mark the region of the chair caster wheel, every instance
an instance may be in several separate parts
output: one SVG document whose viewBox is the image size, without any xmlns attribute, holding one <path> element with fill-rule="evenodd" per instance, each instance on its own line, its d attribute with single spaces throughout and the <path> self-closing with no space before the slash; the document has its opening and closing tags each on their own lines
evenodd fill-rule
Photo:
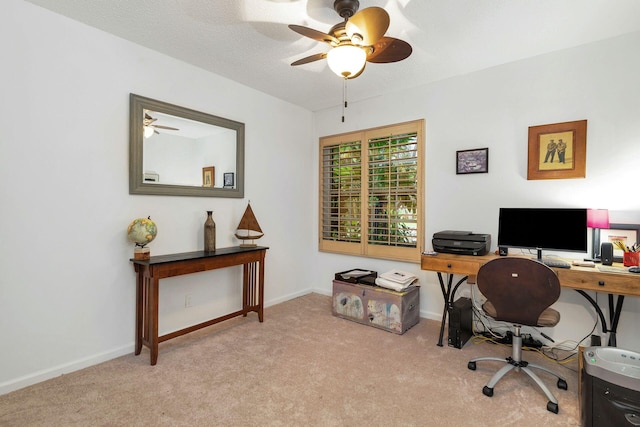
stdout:
<svg viewBox="0 0 640 427">
<path fill-rule="evenodd" d="M 483 389 L 483 394 L 489 397 L 492 397 L 493 395 L 493 388 L 491 388 L 487 386 L 486 385 Z"/>
<path fill-rule="evenodd" d="M 556 414 L 558 414 L 558 409 L 559 411 L 558 404 L 556 403 L 554 403 L 550 401 L 547 404 L 547 410 Z"/>
<path fill-rule="evenodd" d="M 469 362 L 468 363 L 468 369 L 470 370 L 474 370 L 475 372 L 476 368 L 476 362 L 471 361 Z"/>
<path fill-rule="evenodd" d="M 557 386 L 559 389 L 568 390 L 568 386 L 566 381 L 562 379 L 558 379 Z"/>
</svg>

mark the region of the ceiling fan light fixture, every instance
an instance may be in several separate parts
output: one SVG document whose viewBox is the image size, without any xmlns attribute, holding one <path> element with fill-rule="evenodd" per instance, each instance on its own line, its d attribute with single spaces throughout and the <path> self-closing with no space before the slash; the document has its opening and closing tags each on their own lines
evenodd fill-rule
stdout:
<svg viewBox="0 0 640 427">
<path fill-rule="evenodd" d="M 351 34 L 350 39 L 352 44 L 358 46 L 362 46 L 363 44 L 363 37 L 358 33 L 356 33 L 352 35 Z"/>
<path fill-rule="evenodd" d="M 144 126 L 144 138 L 148 138 L 152 136 L 154 133 L 154 129 L 150 126 Z"/>
<path fill-rule="evenodd" d="M 351 45 L 343 45 L 332 49 L 327 54 L 327 59 L 330 69 L 338 76 L 345 78 L 356 75 L 362 70 L 366 62 L 366 53 L 362 48 Z"/>
</svg>

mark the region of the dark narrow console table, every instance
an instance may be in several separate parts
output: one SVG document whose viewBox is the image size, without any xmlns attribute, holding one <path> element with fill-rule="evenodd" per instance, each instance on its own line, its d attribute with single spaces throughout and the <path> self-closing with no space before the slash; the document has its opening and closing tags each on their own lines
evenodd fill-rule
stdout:
<svg viewBox="0 0 640 427">
<path fill-rule="evenodd" d="M 154 256 L 147 260 L 131 259 L 136 273 L 136 332 L 135 355 L 140 355 L 143 344 L 150 349 L 150 365 L 156 365 L 158 356 L 158 344 L 162 342 L 241 315 L 245 316 L 250 312 L 256 312 L 260 322 L 263 322 L 264 294 L 264 263 L 267 247 L 256 246 L 247 248 L 235 247 L 221 248 L 213 252 L 201 251 Z M 243 286 L 242 309 L 162 336 L 158 336 L 159 279 L 239 265 L 243 265 Z"/>
</svg>

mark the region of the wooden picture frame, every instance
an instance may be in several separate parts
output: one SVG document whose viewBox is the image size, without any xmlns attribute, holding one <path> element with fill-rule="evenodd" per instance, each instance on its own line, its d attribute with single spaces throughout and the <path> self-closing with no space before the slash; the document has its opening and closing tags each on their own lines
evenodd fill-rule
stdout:
<svg viewBox="0 0 640 427">
<path fill-rule="evenodd" d="M 479 149 L 473 149 L 456 151 L 456 174 L 488 173 L 489 148 L 481 148 Z"/>
<path fill-rule="evenodd" d="M 608 242 L 613 243 L 614 240 L 621 240 L 627 247 L 640 242 L 640 225 L 636 224 L 617 224 L 611 223 L 608 229 L 600 229 L 600 242 Z M 614 245 L 613 261 L 623 263 L 623 252 Z"/>
<path fill-rule="evenodd" d="M 223 173 L 223 187 L 226 188 L 233 188 L 235 184 L 234 174 L 233 172 Z"/>
<path fill-rule="evenodd" d="M 528 167 L 527 180 L 555 179 L 584 178 L 586 171 L 586 142 L 587 120 L 576 121 L 535 126 L 529 127 L 528 136 Z"/>
<path fill-rule="evenodd" d="M 214 187 L 215 181 L 215 169 L 212 165 L 211 167 L 203 167 L 202 170 L 202 186 L 205 187 Z"/>
</svg>

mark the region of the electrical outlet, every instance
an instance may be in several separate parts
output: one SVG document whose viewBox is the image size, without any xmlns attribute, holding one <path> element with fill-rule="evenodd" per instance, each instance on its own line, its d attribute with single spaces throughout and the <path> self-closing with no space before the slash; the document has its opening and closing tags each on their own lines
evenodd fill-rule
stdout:
<svg viewBox="0 0 640 427">
<path fill-rule="evenodd" d="M 192 301 L 190 293 L 189 295 L 185 295 L 185 308 L 193 307 L 192 306 Z"/>
</svg>

